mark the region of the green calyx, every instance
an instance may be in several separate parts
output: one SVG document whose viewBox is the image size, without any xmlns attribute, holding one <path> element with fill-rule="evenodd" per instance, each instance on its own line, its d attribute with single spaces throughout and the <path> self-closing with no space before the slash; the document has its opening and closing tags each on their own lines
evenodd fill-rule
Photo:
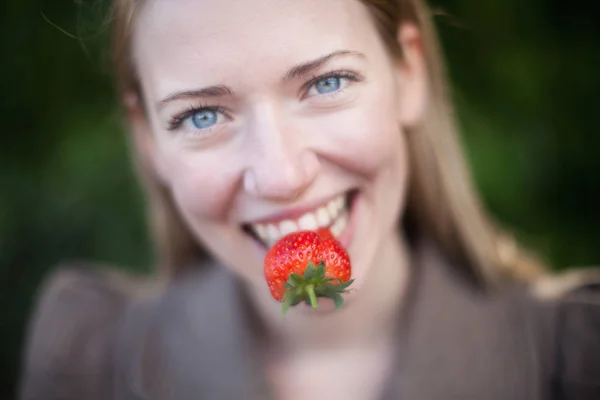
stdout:
<svg viewBox="0 0 600 400">
<path fill-rule="evenodd" d="M 338 278 L 325 278 L 325 265 L 322 261 L 316 266 L 310 261 L 303 276 L 296 274 L 291 274 L 285 286 L 286 290 L 283 300 L 282 311 L 283 316 L 289 308 L 295 306 L 303 301 L 314 308 L 318 308 L 317 297 L 328 298 L 333 300 L 337 309 L 343 306 L 344 301 L 342 294 L 347 293 L 347 288 L 352 284 L 354 280 L 343 282 Z"/>
</svg>

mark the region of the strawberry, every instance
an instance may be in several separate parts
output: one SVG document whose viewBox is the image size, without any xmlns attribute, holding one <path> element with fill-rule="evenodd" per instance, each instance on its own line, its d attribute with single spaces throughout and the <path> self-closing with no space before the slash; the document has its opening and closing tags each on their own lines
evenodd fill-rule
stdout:
<svg viewBox="0 0 600 400">
<path fill-rule="evenodd" d="M 310 231 L 302 231 L 289 234 L 281 238 L 267 253 L 264 263 L 264 272 L 271 294 L 275 300 L 282 302 L 282 313 L 303 301 L 317 309 L 317 297 L 331 298 L 334 302 L 337 308 L 342 307 L 344 299 L 341 295 L 347 293 L 347 288 L 352 284 L 350 259 L 346 251 L 327 229 L 321 229 L 316 232 Z"/>
</svg>

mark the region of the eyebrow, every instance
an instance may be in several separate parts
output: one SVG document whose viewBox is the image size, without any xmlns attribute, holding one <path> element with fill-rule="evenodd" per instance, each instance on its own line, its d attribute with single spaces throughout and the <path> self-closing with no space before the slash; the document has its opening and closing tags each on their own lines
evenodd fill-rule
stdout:
<svg viewBox="0 0 600 400">
<path fill-rule="evenodd" d="M 158 103 L 159 108 L 170 102 L 177 100 L 184 100 L 194 98 L 203 98 L 220 97 L 231 96 L 235 93 L 230 88 L 224 85 L 217 85 L 215 86 L 211 86 L 196 90 L 192 90 L 186 91 L 176 92 L 169 95 Z"/>
<path fill-rule="evenodd" d="M 283 76 L 282 81 L 289 81 L 304 76 L 321 68 L 334 58 L 347 55 L 353 55 L 362 58 L 367 58 L 364 54 L 356 51 L 344 50 L 339 50 L 313 60 L 301 63 L 293 67 Z M 168 103 L 178 100 L 182 100 L 198 98 L 209 98 L 233 96 L 234 92 L 231 88 L 225 85 L 216 85 L 200 89 L 176 92 L 169 95 L 162 100 L 158 102 L 157 107 L 161 108 Z"/>
<path fill-rule="evenodd" d="M 341 51 L 336 51 L 324 56 L 298 65 L 291 68 L 284 76 L 283 80 L 288 81 L 305 75 L 315 71 L 319 69 L 328 63 L 333 58 L 345 55 L 354 55 L 362 58 L 366 58 L 365 55 L 359 52 L 347 50 L 339 50 Z"/>
</svg>

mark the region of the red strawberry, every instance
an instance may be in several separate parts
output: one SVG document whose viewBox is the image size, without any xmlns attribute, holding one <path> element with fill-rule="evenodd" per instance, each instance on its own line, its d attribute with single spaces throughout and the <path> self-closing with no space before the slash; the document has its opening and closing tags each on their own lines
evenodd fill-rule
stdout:
<svg viewBox="0 0 600 400">
<path fill-rule="evenodd" d="M 319 228 L 316 232 L 320 238 L 322 240 L 335 238 L 331 232 L 328 228 Z"/>
<path fill-rule="evenodd" d="M 334 299 L 337 308 L 342 307 L 343 301 L 341 294 L 347 293 L 346 289 L 350 286 L 351 266 L 348 254 L 327 229 L 321 229 L 317 232 L 309 231 L 302 231 L 289 234 L 280 239 L 267 253 L 264 263 L 264 273 L 272 296 L 278 301 L 283 302 L 282 311 L 284 315 L 288 308 L 296 305 L 303 301 L 317 309 L 317 297 L 324 297 Z"/>
</svg>

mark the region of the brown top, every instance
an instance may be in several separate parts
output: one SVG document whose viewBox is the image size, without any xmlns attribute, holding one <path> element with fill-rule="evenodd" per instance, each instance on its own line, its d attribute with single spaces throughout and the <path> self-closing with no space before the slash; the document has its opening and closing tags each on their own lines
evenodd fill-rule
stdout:
<svg viewBox="0 0 600 400">
<path fill-rule="evenodd" d="M 116 283 L 103 272 L 84 267 L 58 269 L 43 288 L 40 302 L 32 320 L 21 387 L 21 400 L 113 399 L 206 400 L 270 399 L 253 346 L 248 337 L 248 323 L 236 281 L 223 267 L 189 268 L 163 291 L 152 296 L 140 296 Z M 568 399 L 573 400 L 600 399 L 600 285 L 580 285 L 557 298 L 543 301 L 532 295 L 531 287 L 515 285 L 492 294 L 479 292 L 460 279 L 446 262 L 433 251 L 426 251 L 415 262 L 408 309 L 402 324 L 402 344 L 398 349 L 396 372 L 390 378 L 382 399 L 435 400 L 439 399 L 516 400 Z"/>
</svg>

